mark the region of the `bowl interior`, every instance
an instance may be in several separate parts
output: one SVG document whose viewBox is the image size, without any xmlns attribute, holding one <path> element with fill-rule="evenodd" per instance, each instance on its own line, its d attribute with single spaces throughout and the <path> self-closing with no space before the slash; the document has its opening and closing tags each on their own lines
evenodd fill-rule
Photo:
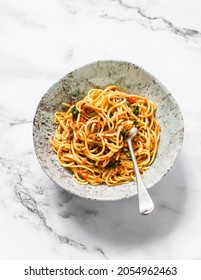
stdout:
<svg viewBox="0 0 201 280">
<path fill-rule="evenodd" d="M 147 188 L 151 187 L 155 184 L 167 173 L 174 162 L 180 150 L 183 139 L 183 120 L 181 112 L 174 98 L 162 84 L 154 77 L 140 67 L 128 62 L 116 61 L 98 61 L 82 67 L 68 74 L 52 86 L 42 98 L 37 108 L 34 120 L 33 131 L 33 135 L 35 151 L 42 168 L 51 179 L 63 188 L 68 191 L 79 196 L 90 199 L 107 200 L 117 200 L 134 196 L 137 192 L 135 182 L 112 187 L 105 185 L 95 186 L 87 185 L 83 186 L 78 184 L 73 180 L 71 171 L 60 166 L 57 160 L 56 155 L 52 150 L 49 140 L 52 135 L 54 135 L 56 127 L 53 122 L 54 111 L 63 110 L 61 103 L 64 102 L 68 103 L 73 99 L 77 101 L 83 98 L 90 89 L 99 87 L 103 88 L 109 85 L 114 84 L 122 88 L 125 92 L 138 94 L 144 96 L 157 104 L 156 118 L 161 127 L 161 134 L 158 152 L 155 160 L 150 169 L 145 172 L 144 183 Z"/>
</svg>

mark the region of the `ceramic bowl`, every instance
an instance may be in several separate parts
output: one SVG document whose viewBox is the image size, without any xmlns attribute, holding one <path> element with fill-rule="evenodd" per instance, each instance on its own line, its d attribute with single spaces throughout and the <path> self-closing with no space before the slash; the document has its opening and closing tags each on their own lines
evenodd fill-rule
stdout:
<svg viewBox="0 0 201 280">
<path fill-rule="evenodd" d="M 109 85 L 114 84 L 122 88 L 125 92 L 130 93 L 136 92 L 156 103 L 157 107 L 156 118 L 161 127 L 161 133 L 159 147 L 156 159 L 149 169 L 146 172 L 143 180 L 146 187 L 149 188 L 153 186 L 163 178 L 173 164 L 180 150 L 183 139 L 184 128 L 182 115 L 178 105 L 173 97 L 167 89 L 152 75 L 140 67 L 128 62 L 107 60 L 105 61 L 99 61 L 83 66 L 68 74 L 52 86 L 42 98 L 37 108 L 33 125 L 33 136 L 35 151 L 40 164 L 47 175 L 56 183 L 64 189 L 69 192 L 84 198 L 98 200 L 118 200 L 128 198 L 134 196 L 137 192 L 135 181 L 110 188 L 106 185 L 93 186 L 89 185 L 80 185 L 73 180 L 71 171 L 60 166 L 57 160 L 56 154 L 52 150 L 49 140 L 51 136 L 55 133 L 56 127 L 53 121 L 53 116 L 55 111 L 62 110 L 61 103 L 64 102 L 68 103 L 73 99 L 77 101 L 83 98 L 89 89 L 98 87 L 103 88 Z"/>
</svg>

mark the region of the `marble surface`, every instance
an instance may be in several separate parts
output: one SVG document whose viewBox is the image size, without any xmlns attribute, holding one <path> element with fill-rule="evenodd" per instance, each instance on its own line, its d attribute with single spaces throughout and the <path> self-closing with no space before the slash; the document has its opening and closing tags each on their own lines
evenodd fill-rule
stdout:
<svg viewBox="0 0 201 280">
<path fill-rule="evenodd" d="M 201 171 L 200 161 L 201 151 L 201 113 L 200 106 L 201 38 L 200 1 L 134 0 L 105 0 L 101 1 L 93 0 L 78 1 L 64 0 L 24 1 L 1 0 L 0 6 L 0 167 L 0 259 L 201 259 Z M 153 74 L 168 88 L 179 104 L 184 117 L 185 129 L 184 143 L 178 159 L 171 170 L 162 181 L 149 191 L 156 205 L 155 212 L 146 217 L 138 215 L 136 198 L 115 202 L 100 202 L 85 200 L 74 196 L 64 191 L 50 180 L 41 169 L 34 152 L 32 136 L 32 122 L 38 102 L 51 85 L 66 74 L 78 67 L 100 59 L 110 59 L 125 60 L 138 64 Z"/>
</svg>

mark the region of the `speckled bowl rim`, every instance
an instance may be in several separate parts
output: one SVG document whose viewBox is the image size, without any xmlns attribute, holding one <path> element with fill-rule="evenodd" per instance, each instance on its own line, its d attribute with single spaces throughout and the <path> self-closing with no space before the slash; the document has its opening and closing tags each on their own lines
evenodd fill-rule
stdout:
<svg viewBox="0 0 201 280">
<path fill-rule="evenodd" d="M 36 155 L 40 165 L 43 170 L 50 179 L 66 191 L 72 194 L 80 197 L 83 198 L 91 200 L 106 201 L 118 201 L 124 199 L 130 198 L 136 195 L 137 191 L 134 193 L 128 195 L 124 195 L 121 197 L 91 197 L 86 195 L 82 195 L 72 189 L 66 188 L 60 185 L 57 181 L 52 178 L 51 174 L 50 174 L 44 169 L 43 164 L 36 149 L 36 140 L 34 134 L 35 125 L 35 121 L 40 103 L 45 95 L 48 95 L 49 91 L 57 84 L 64 79 L 70 74 L 75 73 L 84 69 L 88 67 L 93 66 L 99 63 L 115 63 L 120 64 L 125 63 L 129 65 L 137 68 L 150 78 L 157 84 L 158 84 L 161 89 L 168 94 L 173 104 L 174 103 L 177 107 L 178 115 L 180 118 L 181 132 L 182 136 L 180 138 L 180 143 L 178 143 L 178 147 L 177 147 L 176 151 L 172 157 L 169 166 L 157 180 L 151 185 L 147 186 L 147 190 L 148 189 L 152 187 L 161 181 L 161 180 L 169 171 L 172 167 L 180 152 L 183 143 L 184 135 L 184 120 L 179 106 L 176 100 L 173 96 L 168 90 L 156 77 L 140 66 L 135 63 L 121 60 L 98 60 L 81 66 L 70 72 L 64 76 L 51 86 L 47 92 L 43 95 L 36 109 L 36 112 L 33 121 L 33 142 Z M 102 186 L 92 186 L 93 188 L 100 187 Z M 135 184 L 136 186 L 136 184 L 133 180 L 133 184 Z M 57 160 L 56 158 L 55 156 L 55 160 Z M 84 186 L 80 186 L 81 188 Z M 111 187 L 114 188 L 116 187 Z"/>
</svg>

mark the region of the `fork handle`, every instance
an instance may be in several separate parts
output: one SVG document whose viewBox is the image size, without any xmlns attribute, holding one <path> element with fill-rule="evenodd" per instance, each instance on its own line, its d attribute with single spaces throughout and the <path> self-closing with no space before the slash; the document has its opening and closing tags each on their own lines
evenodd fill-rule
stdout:
<svg viewBox="0 0 201 280">
<path fill-rule="evenodd" d="M 138 195 L 139 210 L 140 214 L 145 215 L 149 214 L 150 213 L 154 210 L 154 205 L 152 200 L 142 180 L 137 163 L 136 158 L 134 154 L 132 143 L 132 139 L 130 137 L 128 140 L 128 145 L 131 156 L 133 163 L 136 178 Z"/>
</svg>

